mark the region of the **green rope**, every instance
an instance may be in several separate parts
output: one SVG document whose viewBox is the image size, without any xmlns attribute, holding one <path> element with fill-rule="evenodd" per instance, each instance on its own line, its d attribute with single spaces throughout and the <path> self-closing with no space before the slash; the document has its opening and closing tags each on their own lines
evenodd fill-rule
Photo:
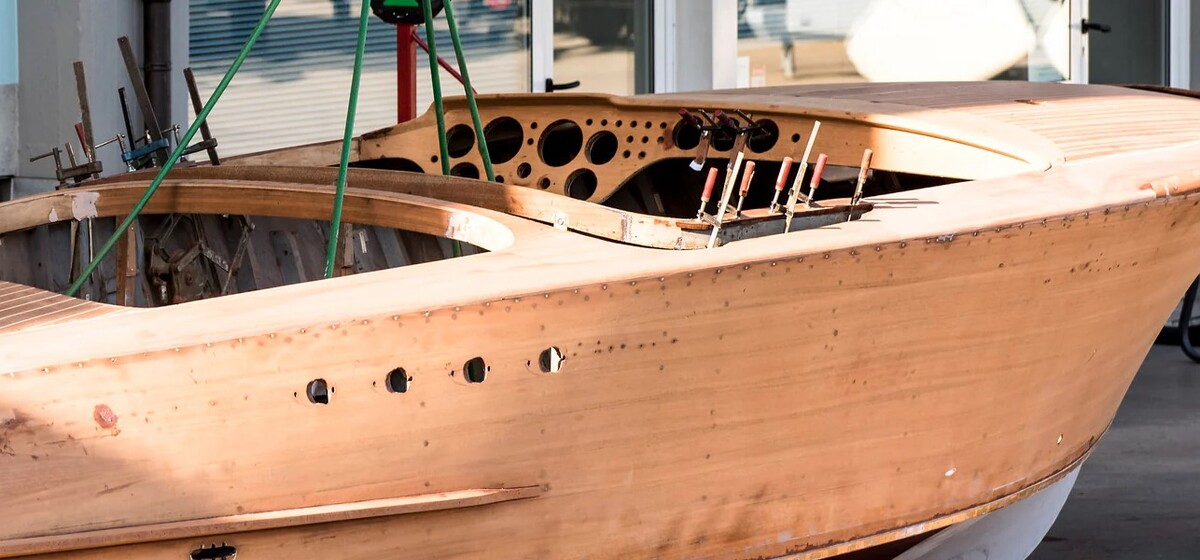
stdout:
<svg viewBox="0 0 1200 560">
<path fill-rule="evenodd" d="M 451 174 L 448 151 L 443 99 L 440 80 L 431 1 L 423 0 L 422 4 L 428 48 L 429 65 L 434 99 L 442 174 L 447 176 Z M 452 257 L 458 257 L 462 255 L 460 242 L 456 240 L 451 240 Z"/>
<path fill-rule="evenodd" d="M 343 139 L 330 232 L 324 277 L 330 279 L 333 275 L 342 219 L 343 204 L 350 152 L 356 113 L 370 12 L 370 0 L 363 0 L 358 31 L 357 46 Z"/>
<path fill-rule="evenodd" d="M 471 83 L 453 11 L 451 0 L 444 1 L 444 7 L 451 37 L 469 108 L 472 117 L 480 153 L 486 176 L 489 181 L 495 181 L 495 175 L 487 144 L 485 140 L 481 119 L 474 92 Z"/>
<path fill-rule="evenodd" d="M 432 87 L 435 107 L 439 144 L 441 166 L 443 175 L 450 175 L 450 169 L 442 93 L 437 58 L 433 21 L 432 6 L 430 1 L 421 1 L 422 4 L 427 42 L 429 46 L 428 53 Z"/>
<path fill-rule="evenodd" d="M 172 153 L 148 187 L 141 198 L 131 210 L 125 219 L 116 229 L 78 278 L 74 281 L 65 293 L 69 296 L 75 296 L 102 261 L 106 257 L 143 210 L 166 176 L 176 163 L 199 129 L 205 122 L 208 116 L 239 69 L 279 4 L 281 0 L 271 0 L 251 35 L 199 114 L 182 138 L 177 143 Z"/>
</svg>

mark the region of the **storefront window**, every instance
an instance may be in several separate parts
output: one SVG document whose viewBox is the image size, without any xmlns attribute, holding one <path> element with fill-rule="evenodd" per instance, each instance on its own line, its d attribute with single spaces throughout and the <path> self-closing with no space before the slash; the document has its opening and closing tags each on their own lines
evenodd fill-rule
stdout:
<svg viewBox="0 0 1200 560">
<path fill-rule="evenodd" d="M 253 51 L 209 119 L 224 156 L 341 138 L 351 80 L 360 0 L 283 1 Z M 529 0 L 458 0 L 453 4 L 474 87 L 482 93 L 529 91 Z M 266 8 L 266 0 L 190 0 L 190 58 L 202 96 L 209 96 Z M 395 124 L 397 114 L 396 81 L 396 28 L 371 16 L 356 126 L 358 133 Z M 418 51 L 418 113 L 423 113 L 432 101 L 426 55 Z M 435 26 L 440 55 L 455 66 L 455 59 L 444 17 L 438 17 Z M 445 95 L 462 95 L 462 88 L 448 73 L 442 72 L 442 85 Z"/>
<path fill-rule="evenodd" d="M 1010 79 L 1014 80 L 1053 81 L 1070 79 L 1070 8 L 1068 0 L 739 0 L 739 85 L 744 87 L 815 83 Z"/>
</svg>

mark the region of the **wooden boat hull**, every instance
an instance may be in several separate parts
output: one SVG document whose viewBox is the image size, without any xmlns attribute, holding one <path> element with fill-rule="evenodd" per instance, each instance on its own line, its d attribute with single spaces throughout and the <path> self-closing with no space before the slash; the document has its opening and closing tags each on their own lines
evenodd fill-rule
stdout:
<svg viewBox="0 0 1200 560">
<path fill-rule="evenodd" d="M 271 557 L 329 553 L 348 558 L 403 552 L 421 557 L 471 556 L 620 557 L 652 552 L 661 557 L 771 557 L 885 533 L 1002 498 L 1066 468 L 1090 449 L 1109 421 L 1162 321 L 1197 267 L 1197 199 L 1178 196 L 943 238 L 910 240 L 648 276 L 643 274 L 543 290 L 406 310 L 381 300 L 376 313 L 347 315 L 338 322 L 307 320 L 295 305 L 337 310 L 338 290 L 254 302 L 251 294 L 140 312 L 136 328 L 117 317 L 93 319 L 88 328 L 111 336 L 112 355 L 73 361 L 71 348 L 38 369 L 17 368 L 1 379 L 0 410 L 14 411 L 3 430 L 7 509 L 23 513 L 4 528 L 5 551 L 22 551 L 20 539 L 52 526 L 65 535 L 93 530 L 475 488 L 541 487 L 538 498 L 497 505 L 269 532 L 229 541 L 260 542 Z M 153 347 L 173 335 L 184 307 L 204 314 L 238 308 L 237 329 L 178 347 Z M 61 329 L 15 333 L 4 353 L 11 359 L 26 342 L 59 336 L 67 343 L 80 333 Z M 337 388 L 328 406 L 307 403 L 303 387 L 317 377 Z M 391 395 L 378 385 L 397 366 L 414 376 L 410 392 Z M 540 373 L 537 353 L 554 345 L 568 356 L 560 373 Z M 463 362 L 484 356 L 491 369 L 484 384 L 462 380 Z M 476 255 L 469 282 L 489 285 L 488 255 Z M 131 344 L 147 350 L 121 354 Z"/>
<path fill-rule="evenodd" d="M 636 246 L 494 211 L 523 200 L 497 191 L 493 210 L 376 189 L 351 188 L 347 221 L 400 228 L 408 211 L 426 232 L 475 239 L 488 253 L 157 308 L 133 310 L 80 302 L 87 319 L 5 330 L 0 311 L 0 471 L 7 515 L 0 527 L 0 558 L 44 553 L 83 558 L 180 558 L 207 546 L 236 546 L 239 558 L 516 557 L 555 558 L 827 558 L 953 525 L 1019 502 L 1069 476 L 1101 437 L 1163 321 L 1200 266 L 1200 176 L 1193 167 L 1200 151 L 1195 143 L 1087 159 L 1054 159 L 1050 170 L 869 197 L 872 210 L 859 221 L 739 241 L 712 250 L 670 251 Z M 151 213 L 265 213 L 316 219 L 330 199 L 328 184 L 240 182 L 196 178 L 171 182 L 153 201 Z M 134 179 L 4 204 L 27 227 L 87 196 L 99 219 L 124 214 L 146 181 Z M 400 372 L 411 384 L 404 393 L 389 392 L 387 378 Z M 326 404 L 305 395 L 317 379 L 327 384 Z M 561 369 L 541 366 L 552 348 L 565 356 Z M 10 303 L 11 285 L 0 285 L 0 310 Z"/>
</svg>

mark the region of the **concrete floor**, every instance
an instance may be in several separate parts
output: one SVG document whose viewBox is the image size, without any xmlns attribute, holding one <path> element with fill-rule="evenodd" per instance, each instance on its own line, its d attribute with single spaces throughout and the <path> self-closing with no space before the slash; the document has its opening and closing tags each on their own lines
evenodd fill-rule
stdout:
<svg viewBox="0 0 1200 560">
<path fill-rule="evenodd" d="M 1031 560 L 1136 560 L 1200 558 L 1200 365 L 1189 361 L 1176 346 L 1154 346 L 1137 375 L 1117 415 L 1115 422 L 1085 465 L 1064 510 Z"/>
</svg>

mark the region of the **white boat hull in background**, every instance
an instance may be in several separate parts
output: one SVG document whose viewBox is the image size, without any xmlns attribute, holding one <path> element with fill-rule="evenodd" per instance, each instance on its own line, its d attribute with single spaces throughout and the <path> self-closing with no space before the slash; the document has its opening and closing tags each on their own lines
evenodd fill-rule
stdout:
<svg viewBox="0 0 1200 560">
<path fill-rule="evenodd" d="M 963 522 L 948 528 L 924 541 L 899 556 L 894 560 L 1024 560 L 1036 549 L 1059 515 L 1078 477 L 1079 466 L 1058 481 L 1023 500 L 983 516 Z"/>
<path fill-rule="evenodd" d="M 1028 56 L 1037 44 L 1037 38 L 1029 16 L 1017 0 L 878 0 L 863 12 L 850 29 L 846 45 L 849 58 L 859 73 L 869 81 L 884 82 L 907 81 L 956 81 L 987 80 L 1014 66 Z"/>
</svg>

